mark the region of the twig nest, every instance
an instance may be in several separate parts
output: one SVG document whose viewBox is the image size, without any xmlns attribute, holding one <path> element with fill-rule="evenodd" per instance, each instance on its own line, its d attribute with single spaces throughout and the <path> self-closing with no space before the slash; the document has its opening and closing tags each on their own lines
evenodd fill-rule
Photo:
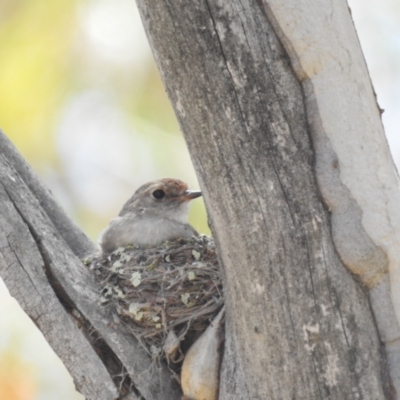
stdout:
<svg viewBox="0 0 400 400">
<path fill-rule="evenodd" d="M 205 236 L 197 236 L 187 240 L 182 239 L 166 242 L 159 247 L 145 248 L 119 248 L 111 254 L 103 254 L 85 262 L 95 275 L 102 295 L 101 304 L 110 308 L 114 315 L 114 321 L 124 323 L 129 331 L 144 344 L 148 352 L 156 359 L 165 358 L 170 362 L 177 363 L 182 360 L 182 344 L 185 340 L 188 345 L 204 331 L 223 305 L 222 287 L 219 268 L 213 240 Z"/>
</svg>

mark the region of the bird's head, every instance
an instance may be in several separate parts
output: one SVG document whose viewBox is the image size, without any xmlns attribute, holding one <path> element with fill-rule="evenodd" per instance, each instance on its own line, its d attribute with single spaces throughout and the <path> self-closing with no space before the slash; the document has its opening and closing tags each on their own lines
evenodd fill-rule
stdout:
<svg viewBox="0 0 400 400">
<path fill-rule="evenodd" d="M 167 218 L 178 221 L 183 223 L 187 222 L 188 207 L 190 200 L 194 199 L 201 196 L 201 191 L 196 191 L 188 190 L 188 185 L 184 182 L 178 179 L 166 178 L 149 182 L 138 188 L 134 194 L 125 204 L 118 216 L 123 216 L 131 212 L 150 218 L 158 217 L 163 218 Z"/>
</svg>

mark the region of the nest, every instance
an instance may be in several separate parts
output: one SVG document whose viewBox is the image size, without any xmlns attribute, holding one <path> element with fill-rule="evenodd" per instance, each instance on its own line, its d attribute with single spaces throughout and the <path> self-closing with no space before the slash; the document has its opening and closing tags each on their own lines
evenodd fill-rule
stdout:
<svg viewBox="0 0 400 400">
<path fill-rule="evenodd" d="M 110 307 L 116 321 L 124 323 L 129 332 L 135 336 L 155 359 L 165 358 L 169 362 L 177 364 L 181 361 L 186 348 L 204 331 L 223 305 L 222 283 L 214 243 L 211 239 L 205 236 L 198 236 L 188 240 L 182 239 L 166 242 L 159 247 L 147 248 L 119 248 L 111 254 L 103 254 L 86 262 L 96 277 L 101 293 L 101 304 Z"/>
</svg>

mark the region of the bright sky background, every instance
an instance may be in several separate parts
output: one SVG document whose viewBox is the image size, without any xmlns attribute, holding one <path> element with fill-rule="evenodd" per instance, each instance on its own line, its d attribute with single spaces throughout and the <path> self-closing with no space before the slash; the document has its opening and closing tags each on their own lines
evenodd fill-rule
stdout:
<svg viewBox="0 0 400 400">
<path fill-rule="evenodd" d="M 37 0 L 0 0 L 0 47 L 3 57 L 0 73 L 0 125 L 40 175 L 66 209 L 93 239 L 106 225 L 137 186 L 151 179 L 173 175 L 187 181 L 193 188 L 197 188 L 197 181 L 183 140 L 155 68 L 136 8 L 134 0 L 55 0 L 48 2 Z M 38 330 L 9 295 L 4 285 L 0 280 L 0 397 L 9 400 L 76 400 L 84 398 L 74 392 L 71 379 Z M 349 3 L 381 108 L 385 109 L 383 120 L 394 159 L 400 168 L 400 2 L 396 0 L 350 0 Z M 207 232 L 204 207 L 199 201 L 192 210 L 191 221 L 200 232 Z"/>
</svg>

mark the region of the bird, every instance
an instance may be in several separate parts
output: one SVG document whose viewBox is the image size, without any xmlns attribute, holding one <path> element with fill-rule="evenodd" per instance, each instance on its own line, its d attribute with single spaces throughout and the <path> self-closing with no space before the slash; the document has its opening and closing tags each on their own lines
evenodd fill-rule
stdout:
<svg viewBox="0 0 400 400">
<path fill-rule="evenodd" d="M 165 298 L 167 292 L 173 295 L 168 301 L 163 301 L 164 312 L 162 317 L 169 332 L 167 338 L 174 337 L 173 352 L 181 350 L 179 344 L 191 327 L 190 322 L 184 329 L 184 334 L 178 338 L 175 329 L 174 321 L 168 311 L 168 307 L 173 298 L 177 299 L 173 310 L 182 309 L 189 313 L 191 309 L 181 296 L 189 295 L 188 288 L 193 287 L 198 292 L 199 281 L 196 276 L 199 270 L 198 261 L 199 257 L 212 254 L 218 266 L 217 259 L 212 239 L 205 240 L 188 222 L 188 212 L 190 201 L 201 196 L 201 191 L 189 190 L 186 183 L 178 179 L 166 178 L 149 182 L 139 187 L 133 195 L 123 206 L 117 217 L 112 220 L 109 225 L 102 233 L 99 240 L 103 254 L 94 262 L 101 266 L 97 270 L 106 267 L 105 258 L 114 265 L 116 260 L 108 255 L 114 252 L 116 258 L 123 253 L 114 250 L 131 251 L 129 261 L 125 261 L 124 268 L 116 273 L 128 279 L 115 279 L 115 285 L 123 283 L 123 289 L 117 286 L 115 293 L 123 293 L 129 300 L 118 300 L 121 315 L 129 316 L 137 328 L 142 321 L 144 329 L 151 327 L 143 313 L 138 320 L 138 314 L 131 311 L 131 305 L 145 309 L 148 315 L 153 315 L 160 320 L 158 316 L 160 305 L 153 301 L 142 300 L 147 296 L 159 299 Z M 181 373 L 181 383 L 184 400 L 216 400 L 218 396 L 219 381 L 224 335 L 224 309 L 219 307 L 213 310 L 214 315 L 219 312 L 212 322 L 191 346 L 185 355 Z M 135 253 L 142 258 L 160 249 L 154 247 L 160 245 L 164 242 L 180 238 L 190 240 L 194 236 L 198 237 L 192 244 L 199 247 L 199 253 L 191 248 L 184 262 L 184 273 L 179 275 L 183 285 L 165 285 L 165 279 L 175 279 L 171 273 L 171 259 L 165 259 L 159 267 L 168 268 L 168 277 L 143 287 L 150 278 L 153 270 L 148 268 L 146 262 L 144 267 L 132 257 Z M 203 296 L 211 295 L 210 287 L 220 286 L 210 275 L 205 284 Z M 167 342 L 160 341 L 160 346 L 169 362 L 176 363 L 173 357 L 169 358 L 174 353 L 167 353 Z M 221 303 L 222 290 L 217 289 L 218 295 L 212 295 L 206 303 L 210 305 L 216 301 Z M 174 250 L 185 256 L 188 249 L 178 241 Z M 199 276 L 205 277 L 207 273 L 203 271 Z M 107 285 L 112 284 L 113 280 L 107 280 Z M 196 316 L 197 324 L 202 317 Z M 203 258 L 203 267 L 208 259 Z M 212 263 L 207 270 L 212 271 Z M 164 330 L 161 338 L 166 338 Z M 126 249 L 131 244 L 134 248 Z M 219 274 L 213 277 L 218 280 Z M 154 333 L 151 337 L 154 344 Z M 155 324 L 154 329 L 159 329 Z M 160 276 L 158 270 L 156 276 Z"/>
<path fill-rule="evenodd" d="M 188 222 L 188 211 L 190 201 L 201 196 L 201 191 L 189 190 L 186 183 L 178 179 L 165 178 L 146 183 L 139 187 L 132 196 L 123 206 L 117 217 L 112 220 L 109 225 L 100 235 L 99 242 L 103 253 L 111 253 L 119 248 L 131 245 L 137 247 L 155 247 L 166 241 L 179 238 L 188 239 L 199 234 Z"/>
</svg>

